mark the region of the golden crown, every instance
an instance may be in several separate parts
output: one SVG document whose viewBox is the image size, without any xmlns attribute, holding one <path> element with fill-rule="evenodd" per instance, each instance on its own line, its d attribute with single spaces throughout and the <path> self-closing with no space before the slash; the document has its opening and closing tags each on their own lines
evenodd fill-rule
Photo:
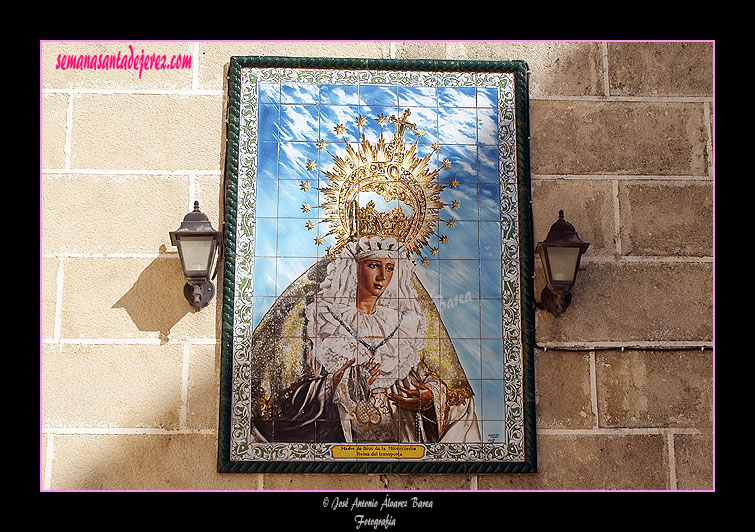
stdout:
<svg viewBox="0 0 755 532">
<path fill-rule="evenodd" d="M 398 126 L 391 142 L 386 143 L 382 131 L 375 145 L 370 143 L 363 133 L 361 142 L 355 147 L 346 142 L 346 155 L 342 157 L 329 153 L 333 160 L 333 167 L 323 172 L 328 181 L 324 187 L 316 189 L 323 193 L 324 202 L 315 208 L 323 209 L 323 220 L 329 227 L 328 235 L 336 235 L 336 244 L 327 251 L 332 254 L 341 250 L 348 242 L 357 240 L 363 236 L 393 237 L 404 244 L 407 254 L 415 253 L 420 254 L 432 235 L 436 235 L 441 243 L 448 243 L 448 237 L 435 233 L 440 211 L 446 205 L 439 197 L 444 188 L 436 179 L 442 169 L 450 167 L 451 163 L 446 159 L 439 168 L 431 169 L 429 163 L 432 153 L 422 158 L 417 157 L 417 142 L 424 133 L 407 120 L 411 110 L 405 109 L 401 117 L 379 115 L 376 121 L 382 126 L 389 122 Z M 381 211 L 372 199 L 360 206 L 360 194 L 375 193 L 394 207 Z M 406 130 L 413 130 L 418 137 L 408 149 L 404 141 Z M 334 130 L 339 134 L 345 133 L 345 127 L 339 123 Z M 361 116 L 356 119 L 359 126 L 363 126 L 367 120 Z M 311 187 L 306 180 L 300 184 L 302 191 Z M 312 207 L 305 203 L 301 208 L 307 213 Z M 437 143 L 432 145 L 433 153 L 441 150 Z M 314 241 L 319 245 L 325 240 L 319 235 Z M 316 224 L 308 220 L 306 227 L 311 230 Z M 453 201 L 452 208 L 459 209 L 460 201 Z M 310 161 L 306 167 L 312 171 L 316 165 Z M 449 227 L 454 227 L 454 219 L 446 221 Z M 324 149 L 325 141 L 320 141 L 317 148 Z M 453 179 L 448 186 L 455 187 L 457 183 Z M 431 254 L 437 254 L 437 248 L 431 248 Z"/>
</svg>

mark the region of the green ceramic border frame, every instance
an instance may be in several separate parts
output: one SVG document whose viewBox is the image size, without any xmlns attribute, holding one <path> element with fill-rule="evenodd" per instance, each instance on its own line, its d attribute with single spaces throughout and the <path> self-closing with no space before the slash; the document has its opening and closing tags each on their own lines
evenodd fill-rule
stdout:
<svg viewBox="0 0 755 532">
<path fill-rule="evenodd" d="M 529 148 L 529 69 L 525 61 L 394 60 L 390 59 L 287 57 L 268 56 L 235 56 L 230 59 L 228 74 L 227 142 L 224 194 L 225 198 L 225 251 L 222 278 L 222 312 L 220 388 L 217 470 L 222 473 L 464 473 L 472 474 L 493 473 L 533 473 L 537 471 L 535 413 L 534 336 L 535 332 L 533 287 L 534 271 L 534 252 L 532 220 Z M 233 334 L 235 243 L 239 129 L 240 125 L 241 70 L 246 67 L 389 70 L 457 72 L 509 72 L 515 75 L 515 97 L 518 197 L 523 376 L 524 440 L 525 461 L 521 462 L 251 462 L 230 461 L 230 431 Z"/>
</svg>

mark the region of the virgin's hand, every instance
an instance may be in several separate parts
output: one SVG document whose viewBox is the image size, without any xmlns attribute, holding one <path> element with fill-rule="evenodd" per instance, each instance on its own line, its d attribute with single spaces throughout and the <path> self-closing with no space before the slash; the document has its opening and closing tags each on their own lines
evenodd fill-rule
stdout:
<svg viewBox="0 0 755 532">
<path fill-rule="evenodd" d="M 417 388 L 409 389 L 399 385 L 397 387 L 406 397 L 398 395 L 392 393 L 388 395 L 391 401 L 400 407 L 408 410 L 415 411 L 428 409 L 433 404 L 433 395 L 432 391 L 422 383 L 412 380 L 412 384 Z"/>
<path fill-rule="evenodd" d="M 377 363 L 373 365 L 374 357 L 371 357 L 369 361 L 365 365 L 365 369 L 370 373 L 370 377 L 368 381 L 368 385 L 372 385 L 378 376 L 379 368 L 381 364 Z"/>
</svg>

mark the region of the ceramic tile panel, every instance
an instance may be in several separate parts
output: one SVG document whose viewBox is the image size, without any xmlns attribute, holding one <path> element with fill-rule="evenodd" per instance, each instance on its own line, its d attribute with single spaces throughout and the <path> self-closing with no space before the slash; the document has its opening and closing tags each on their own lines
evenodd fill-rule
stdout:
<svg viewBox="0 0 755 532">
<path fill-rule="evenodd" d="M 228 435 L 228 461 L 249 470 L 278 463 L 373 464 L 452 462 L 460 464 L 529 464 L 525 451 L 525 370 L 528 360 L 522 323 L 521 230 L 519 198 L 521 183 L 529 181 L 519 176 L 515 74 L 511 72 L 475 72 L 297 68 L 249 65 L 238 69 L 238 170 L 233 174 L 234 256 L 229 324 Z"/>
</svg>

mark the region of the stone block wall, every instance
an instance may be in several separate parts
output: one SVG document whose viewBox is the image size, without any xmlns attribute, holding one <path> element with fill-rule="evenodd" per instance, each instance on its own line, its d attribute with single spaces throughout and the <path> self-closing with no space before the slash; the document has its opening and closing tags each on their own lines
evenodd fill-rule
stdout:
<svg viewBox="0 0 755 532">
<path fill-rule="evenodd" d="M 44 490 L 307 490 L 311 489 L 554 490 L 713 490 L 713 460 L 713 206 L 714 42 L 675 42 L 41 42 L 41 387 L 40 488 Z M 180 263 L 168 237 L 197 199 L 217 229 L 222 224 L 226 71 L 231 55 L 259 55 L 527 61 L 531 71 L 530 95 L 532 188 L 535 238 L 542 241 L 561 208 L 590 247 L 581 266 L 571 307 L 559 318 L 537 311 L 536 386 L 539 472 L 531 475 L 221 475 L 216 472 L 221 310 L 216 303 L 194 313 L 183 298 Z M 191 57 L 189 68 L 135 71 L 62 69 L 63 56 L 127 53 Z M 536 259 L 535 296 L 543 287 L 542 269 Z"/>
</svg>

